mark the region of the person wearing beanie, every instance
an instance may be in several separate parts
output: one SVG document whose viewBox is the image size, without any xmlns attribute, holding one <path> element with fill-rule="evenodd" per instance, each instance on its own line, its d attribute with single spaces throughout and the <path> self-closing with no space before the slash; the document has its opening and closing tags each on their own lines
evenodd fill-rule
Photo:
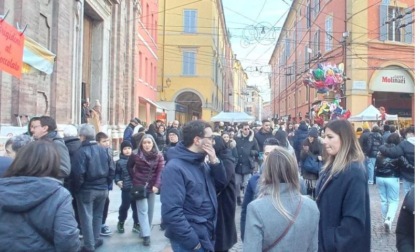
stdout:
<svg viewBox="0 0 420 252">
<path fill-rule="evenodd" d="M 127 220 L 128 210 L 131 206 L 133 212 L 132 216 L 134 223 L 132 231 L 140 234 L 140 227 L 137 210 L 136 204 L 135 200 L 131 200 L 130 191 L 132 187 L 132 181 L 129 173 L 127 169 L 127 165 L 128 159 L 132 153 L 132 145 L 130 141 L 124 140 L 120 146 L 120 158 L 117 162 L 116 167 L 115 183 L 121 190 L 121 197 L 122 201 L 119 210 L 117 229 L 118 233 L 124 233 L 124 222 Z"/>
<path fill-rule="evenodd" d="M 318 129 L 314 127 L 313 127 L 311 128 L 310 129 L 308 135 L 308 137 L 318 138 L 319 134 L 318 133 Z"/>
<path fill-rule="evenodd" d="M 164 157 L 165 162 L 168 162 L 168 159 L 166 154 L 169 149 L 175 146 L 179 141 L 179 133 L 178 129 L 174 128 L 170 128 L 167 132 L 167 136 L 169 140 L 169 143 L 163 147 L 162 153 Z"/>
</svg>

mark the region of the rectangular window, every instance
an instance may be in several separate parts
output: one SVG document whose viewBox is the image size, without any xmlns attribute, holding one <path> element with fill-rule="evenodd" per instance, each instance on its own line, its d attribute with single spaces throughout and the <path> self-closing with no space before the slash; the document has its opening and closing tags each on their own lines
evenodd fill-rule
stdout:
<svg viewBox="0 0 420 252">
<path fill-rule="evenodd" d="M 183 54 L 183 75 L 186 75 L 191 76 L 196 75 L 196 52 L 194 51 L 184 51 Z"/>
<path fill-rule="evenodd" d="M 138 68 L 139 70 L 138 75 L 139 73 L 139 78 L 142 78 L 142 54 L 143 53 L 139 52 L 139 68 Z"/>
<path fill-rule="evenodd" d="M 403 42 L 402 37 L 403 39 L 402 32 L 405 30 L 398 27 L 403 23 L 401 23 L 401 19 L 398 19 L 388 23 L 388 40 L 393 41 Z M 396 19 L 399 15 L 404 14 L 404 10 L 405 9 L 392 6 L 388 6 L 388 20 Z"/>
<path fill-rule="evenodd" d="M 309 101 L 310 95 L 310 87 L 308 86 L 306 86 L 306 101 Z"/>
<path fill-rule="evenodd" d="M 317 54 L 318 53 L 320 52 L 320 40 L 319 31 L 317 31 L 314 33 L 313 48 L 313 52 Z"/>
<path fill-rule="evenodd" d="M 197 31 L 197 10 L 184 10 L 184 32 L 187 33 L 196 33 Z"/>
<path fill-rule="evenodd" d="M 325 51 L 327 52 L 333 49 L 333 18 L 330 16 L 328 16 L 325 20 Z"/>
<path fill-rule="evenodd" d="M 309 63 L 310 59 L 309 48 L 307 44 L 305 47 L 304 58 L 305 56 L 304 61 L 304 69 L 305 71 L 309 69 L 310 61 Z"/>
<path fill-rule="evenodd" d="M 320 0 L 314 0 L 314 8 L 313 6 L 314 18 L 315 18 L 320 11 Z"/>
<path fill-rule="evenodd" d="M 145 61 L 145 70 L 144 74 L 143 78 L 144 77 L 143 79 L 147 84 L 148 80 L 148 59 L 146 56 Z"/>
<path fill-rule="evenodd" d="M 312 1 L 308 0 L 306 4 L 306 14 L 307 24 L 307 28 L 310 28 L 311 26 L 311 2 Z"/>
</svg>

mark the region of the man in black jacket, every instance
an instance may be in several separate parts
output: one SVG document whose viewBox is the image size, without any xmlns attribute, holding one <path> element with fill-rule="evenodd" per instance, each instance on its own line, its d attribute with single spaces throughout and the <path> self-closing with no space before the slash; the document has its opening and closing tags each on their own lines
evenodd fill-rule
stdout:
<svg viewBox="0 0 420 252">
<path fill-rule="evenodd" d="M 103 240 L 99 239 L 105 202 L 108 195 L 108 185 L 112 182 L 115 172 L 112 159 L 107 152 L 106 148 L 99 146 L 95 139 L 95 131 L 93 125 L 87 124 L 83 124 L 79 130 L 79 135 L 82 142 L 81 146 L 74 155 L 75 162 L 72 165 L 72 182 L 77 202 L 77 206 L 83 235 L 84 245 L 82 251 L 92 251 L 103 244 Z"/>
<path fill-rule="evenodd" d="M 401 158 L 401 176 L 403 183 L 404 193 L 408 193 L 413 186 L 414 188 L 415 168 L 415 129 L 413 126 L 406 129 L 405 134 L 406 140 L 402 141 L 399 146 L 402 150 L 404 154 Z"/>
<path fill-rule="evenodd" d="M 414 218 L 415 208 L 415 204 L 414 199 L 415 193 L 414 186 L 407 194 L 405 198 L 401 208 L 400 213 L 397 224 L 396 233 L 396 246 L 399 251 L 414 251 L 414 247 L 415 241 L 414 243 L 415 222 Z"/>
</svg>

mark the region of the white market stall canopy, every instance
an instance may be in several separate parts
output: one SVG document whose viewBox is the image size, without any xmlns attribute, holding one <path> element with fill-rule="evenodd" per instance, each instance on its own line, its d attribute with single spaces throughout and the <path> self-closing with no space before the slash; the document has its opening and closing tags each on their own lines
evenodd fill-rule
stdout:
<svg viewBox="0 0 420 252">
<path fill-rule="evenodd" d="M 360 121 L 380 121 L 381 119 L 381 114 L 379 110 L 372 105 L 371 105 L 368 107 L 363 111 L 360 114 L 352 116 L 347 120 L 355 122 Z M 398 115 L 395 115 L 385 114 L 385 117 L 387 121 L 397 121 L 398 119 Z"/>
<path fill-rule="evenodd" d="M 211 121 L 214 122 L 228 122 L 232 123 L 243 122 L 255 121 L 255 117 L 249 115 L 244 112 L 224 112 L 222 111 L 217 115 L 211 118 Z"/>
</svg>

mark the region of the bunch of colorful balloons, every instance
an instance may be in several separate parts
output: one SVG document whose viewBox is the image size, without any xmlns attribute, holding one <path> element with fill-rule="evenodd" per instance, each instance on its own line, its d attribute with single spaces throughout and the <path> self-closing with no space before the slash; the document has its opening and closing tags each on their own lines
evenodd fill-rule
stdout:
<svg viewBox="0 0 420 252">
<path fill-rule="evenodd" d="M 329 92 L 327 91 L 332 91 L 336 92 L 340 89 L 341 83 L 342 85 L 344 81 L 343 74 L 344 68 L 344 64 L 340 63 L 338 66 L 329 64 L 318 64 L 318 68 L 314 69 L 310 69 L 303 79 L 303 83 L 308 86 L 317 90 L 317 93 L 323 94 Z"/>
<path fill-rule="evenodd" d="M 316 117 L 320 117 L 324 115 L 329 115 L 329 120 L 342 119 L 347 119 L 351 116 L 351 112 L 350 111 L 343 108 L 339 105 L 340 99 L 335 99 L 334 101 L 330 103 L 326 101 L 322 101 L 320 104 L 316 105 L 313 106 L 313 110 L 315 111 L 315 115 Z"/>
</svg>

